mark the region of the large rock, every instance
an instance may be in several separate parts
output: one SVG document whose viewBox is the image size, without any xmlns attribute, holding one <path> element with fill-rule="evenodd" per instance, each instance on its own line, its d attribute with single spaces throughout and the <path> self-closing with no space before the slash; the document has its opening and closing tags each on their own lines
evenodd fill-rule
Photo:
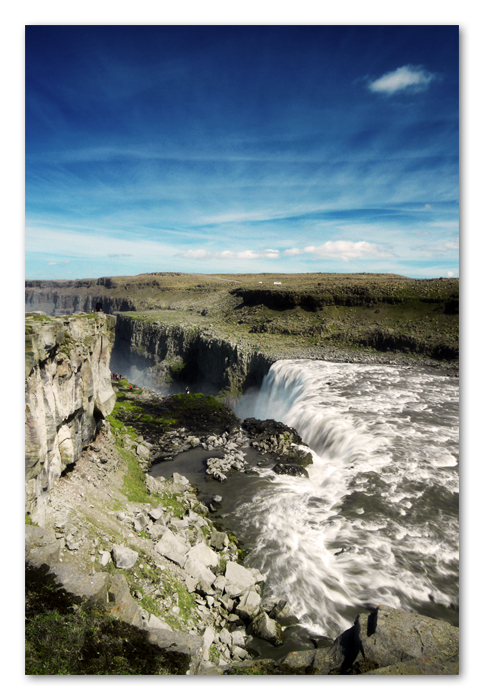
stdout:
<svg viewBox="0 0 484 700">
<path fill-rule="evenodd" d="M 219 555 L 207 546 L 204 542 L 200 542 L 189 550 L 187 557 L 187 562 L 197 562 L 204 565 L 204 566 L 214 568 L 218 566 L 219 562 Z"/>
<path fill-rule="evenodd" d="M 161 539 L 156 546 L 156 551 L 182 567 L 185 565 L 186 559 L 186 554 L 190 548 L 186 543 L 186 542 L 176 535 L 173 534 L 170 530 L 166 530 Z"/>
<path fill-rule="evenodd" d="M 209 661 L 209 656 L 210 648 L 215 638 L 215 630 L 210 626 L 205 629 L 203 636 L 202 653 L 202 657 L 204 661 Z"/>
<path fill-rule="evenodd" d="M 142 624 L 141 612 L 139 607 L 130 594 L 129 587 L 124 574 L 117 574 L 112 577 L 108 592 L 108 597 L 106 609 L 109 614 L 125 622 L 139 626 Z"/>
<path fill-rule="evenodd" d="M 39 567 L 43 564 L 51 565 L 57 563 L 59 560 L 60 547 L 59 542 L 55 537 L 53 533 L 40 527 L 25 525 L 25 554 L 26 562 L 34 566 Z"/>
<path fill-rule="evenodd" d="M 261 604 L 261 597 L 255 589 L 251 587 L 244 592 L 241 597 L 240 602 L 236 608 L 234 613 L 238 614 L 241 619 L 247 623 L 249 623 L 261 612 L 260 608 Z"/>
<path fill-rule="evenodd" d="M 248 588 L 256 584 L 256 580 L 252 573 L 242 566 L 236 563 L 228 560 L 225 573 L 226 583 L 225 589 L 229 594 L 232 597 L 239 595 Z"/>
<path fill-rule="evenodd" d="M 283 674 L 288 675 L 312 675 L 313 671 L 313 665 L 315 654 L 315 650 L 305 650 L 301 651 L 297 651 L 291 652 L 279 662 L 279 667 Z"/>
<path fill-rule="evenodd" d="M 193 635 L 161 629 L 155 629 L 151 628 L 147 631 L 149 642 L 157 646 L 161 653 L 165 655 L 175 663 L 178 673 L 188 675 L 195 675 L 199 669 L 202 657 L 202 648 L 203 642 L 201 637 Z"/>
<path fill-rule="evenodd" d="M 212 530 L 210 540 L 210 545 L 216 550 L 220 551 L 224 549 L 229 543 L 229 539 L 227 534 L 216 530 Z"/>
<path fill-rule="evenodd" d="M 136 551 L 126 547 L 119 545 L 114 545 L 112 549 L 112 556 L 115 566 L 120 569 L 129 569 L 133 567 L 137 560 L 139 555 Z"/>
<path fill-rule="evenodd" d="M 356 672 L 363 673 L 392 667 L 395 674 L 395 669 L 400 669 L 402 676 L 405 669 L 415 668 L 415 662 L 420 663 L 422 659 L 431 660 L 452 670 L 458 666 L 459 641 L 459 630 L 448 623 L 413 613 L 404 612 L 380 605 L 375 611 L 357 616 L 354 625 L 337 638 L 330 648 L 317 650 L 314 659 L 314 672 L 320 675 L 335 673 L 343 674 Z"/>
<path fill-rule="evenodd" d="M 54 574 L 56 586 L 65 590 L 86 610 L 104 610 L 107 602 L 110 577 L 108 573 L 98 573 L 88 574 L 79 570 L 74 566 L 70 564 L 57 563 L 50 566 L 50 572 Z"/>
<path fill-rule="evenodd" d="M 185 572 L 197 582 L 197 584 L 205 584 L 201 587 L 204 589 L 210 590 L 216 578 L 215 574 L 206 566 L 196 559 L 188 559 L 185 564 Z"/>
<path fill-rule="evenodd" d="M 265 640 L 276 646 L 282 645 L 284 642 L 284 635 L 280 626 L 276 621 L 270 618 L 265 612 L 261 612 L 251 623 L 248 628 L 248 632 L 255 637 Z"/>
</svg>

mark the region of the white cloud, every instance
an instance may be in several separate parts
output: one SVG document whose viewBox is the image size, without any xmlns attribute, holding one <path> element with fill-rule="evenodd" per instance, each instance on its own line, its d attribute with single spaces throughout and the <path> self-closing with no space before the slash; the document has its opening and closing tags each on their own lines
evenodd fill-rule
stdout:
<svg viewBox="0 0 484 700">
<path fill-rule="evenodd" d="M 398 91 L 405 90 L 413 92 L 417 92 L 427 89 L 431 81 L 435 79 L 436 75 L 429 72 L 418 66 L 407 65 L 399 68 L 392 72 L 387 73 L 374 81 L 369 83 L 368 87 L 371 91 L 389 94 L 393 94 Z"/>
<path fill-rule="evenodd" d="M 221 251 L 209 251 L 201 249 L 196 250 L 191 250 L 181 253 L 181 257 L 195 259 L 243 259 L 247 260 L 258 259 L 275 259 L 279 258 L 280 254 L 279 250 L 269 249 L 261 251 L 246 250 L 244 251 L 233 251 L 227 250 Z"/>
<path fill-rule="evenodd" d="M 241 251 L 226 250 L 222 251 L 208 251 L 203 249 L 191 250 L 181 253 L 181 257 L 196 259 L 224 259 L 235 260 L 278 259 L 282 256 L 291 257 L 299 255 L 324 259 L 339 259 L 345 261 L 361 258 L 383 258 L 392 256 L 384 247 L 364 241 L 355 242 L 339 240 L 340 241 L 329 241 L 318 246 L 312 245 L 301 248 L 292 248 L 281 251 L 274 249 L 267 249 L 260 251 L 249 250 Z"/>
<path fill-rule="evenodd" d="M 390 256 L 390 254 L 378 245 L 364 241 L 355 242 L 339 240 L 340 241 L 330 241 L 318 246 L 308 246 L 302 249 L 293 248 L 284 251 L 284 254 L 290 256 L 308 253 L 318 258 L 325 259 L 340 259 L 344 261 L 367 257 L 377 257 L 381 258 Z"/>
<path fill-rule="evenodd" d="M 448 270 L 447 277 L 450 277 L 448 278 L 454 277 L 454 273 L 453 271 L 449 271 Z"/>
<path fill-rule="evenodd" d="M 209 253 L 205 250 L 200 249 L 196 250 L 189 250 L 182 254 L 182 257 L 186 258 L 197 259 L 201 259 L 209 257 Z"/>
</svg>

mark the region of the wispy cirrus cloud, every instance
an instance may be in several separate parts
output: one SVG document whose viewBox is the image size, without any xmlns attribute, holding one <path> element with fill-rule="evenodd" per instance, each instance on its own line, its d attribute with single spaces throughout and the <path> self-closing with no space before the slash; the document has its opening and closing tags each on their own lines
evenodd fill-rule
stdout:
<svg viewBox="0 0 484 700">
<path fill-rule="evenodd" d="M 370 91 L 392 95 L 397 92 L 403 91 L 412 92 L 418 92 L 427 89 L 430 83 L 437 78 L 437 75 L 426 70 L 420 66 L 405 65 L 383 75 L 379 78 L 373 81 L 369 82 L 368 87 Z"/>
</svg>

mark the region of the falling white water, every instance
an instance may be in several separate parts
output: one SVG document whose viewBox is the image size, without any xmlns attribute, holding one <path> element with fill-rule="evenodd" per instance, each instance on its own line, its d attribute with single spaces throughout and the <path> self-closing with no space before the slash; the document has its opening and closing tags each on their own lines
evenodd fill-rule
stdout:
<svg viewBox="0 0 484 700">
<path fill-rule="evenodd" d="M 386 604 L 456 621 L 458 594 L 458 379 L 430 374 L 420 369 L 376 365 L 338 364 L 319 361 L 279 361 L 271 368 L 254 403 L 242 400 L 237 411 L 240 417 L 273 418 L 295 428 L 313 452 L 313 465 L 308 468 L 309 478 L 276 475 L 267 468 L 259 468 L 264 485 L 249 502 L 239 504 L 235 515 L 252 551 L 248 562 L 268 574 L 265 595 L 286 598 L 299 618 L 312 631 L 333 636 L 347 627 L 356 609 L 366 605 Z"/>
</svg>

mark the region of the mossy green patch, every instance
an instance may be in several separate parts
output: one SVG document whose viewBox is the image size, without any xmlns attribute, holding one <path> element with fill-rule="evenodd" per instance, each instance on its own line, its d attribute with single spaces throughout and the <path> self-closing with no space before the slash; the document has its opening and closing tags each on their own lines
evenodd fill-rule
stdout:
<svg viewBox="0 0 484 700">
<path fill-rule="evenodd" d="M 127 498 L 132 502 L 156 504 L 160 503 L 160 497 L 148 494 L 146 487 L 146 477 L 138 462 L 135 455 L 131 451 L 121 447 L 117 448 L 123 458 L 128 468 L 128 473 L 124 475 L 123 481 L 124 487 L 124 492 Z"/>
</svg>

